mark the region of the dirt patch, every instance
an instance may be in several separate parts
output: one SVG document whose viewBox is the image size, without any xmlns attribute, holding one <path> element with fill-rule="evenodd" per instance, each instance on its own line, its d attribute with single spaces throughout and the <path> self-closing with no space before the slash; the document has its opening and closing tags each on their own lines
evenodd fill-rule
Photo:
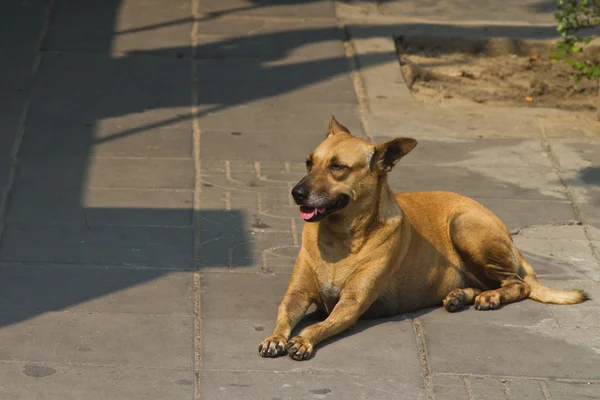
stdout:
<svg viewBox="0 0 600 400">
<path fill-rule="evenodd" d="M 550 55 L 554 46 L 549 42 L 544 42 L 505 40 L 475 40 L 426 37 L 399 37 L 396 41 L 402 72 L 417 101 L 428 104 L 452 103 L 457 104 L 476 103 L 494 106 L 521 106 L 554 108 L 592 113 L 597 111 L 598 91 L 598 80 L 583 79 L 576 83 L 570 76 L 572 72 L 571 68 L 563 63 L 552 61 Z M 600 59 L 595 48 L 582 56 L 596 63 Z"/>
</svg>

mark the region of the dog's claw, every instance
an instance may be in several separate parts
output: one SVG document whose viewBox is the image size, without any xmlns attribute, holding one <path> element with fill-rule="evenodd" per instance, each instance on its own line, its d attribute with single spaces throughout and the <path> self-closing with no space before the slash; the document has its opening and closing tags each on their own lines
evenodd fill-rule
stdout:
<svg viewBox="0 0 600 400">
<path fill-rule="evenodd" d="M 309 359 L 312 354 L 313 348 L 312 344 L 304 338 L 300 336 L 297 336 L 291 339 L 290 339 L 286 346 L 287 351 L 289 356 L 293 359 L 299 361 Z"/>
<path fill-rule="evenodd" d="M 286 352 L 286 348 L 287 340 L 282 336 L 278 335 L 274 335 L 266 339 L 259 345 L 258 350 L 260 356 L 265 357 L 278 357 L 284 355 Z"/>
</svg>

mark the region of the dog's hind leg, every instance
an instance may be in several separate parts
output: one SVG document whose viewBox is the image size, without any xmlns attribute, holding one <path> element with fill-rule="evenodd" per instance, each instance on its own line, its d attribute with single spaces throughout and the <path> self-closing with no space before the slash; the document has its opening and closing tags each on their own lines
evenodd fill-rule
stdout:
<svg viewBox="0 0 600 400">
<path fill-rule="evenodd" d="M 447 311 L 452 312 L 458 311 L 466 306 L 474 303 L 476 296 L 483 292 L 479 289 L 473 288 L 462 288 L 460 289 L 456 289 L 452 291 L 445 297 L 443 301 L 443 305 Z"/>
<path fill-rule="evenodd" d="M 485 310 L 496 309 L 502 304 L 518 301 L 529 296 L 531 289 L 528 283 L 523 280 L 524 273 L 522 269 L 520 254 L 516 248 L 505 225 L 492 213 L 482 207 L 482 209 L 470 210 L 456 215 L 451 222 L 450 229 L 451 239 L 464 264 L 465 268 L 485 282 L 486 290 L 476 295 L 474 301 L 476 310 Z"/>
</svg>

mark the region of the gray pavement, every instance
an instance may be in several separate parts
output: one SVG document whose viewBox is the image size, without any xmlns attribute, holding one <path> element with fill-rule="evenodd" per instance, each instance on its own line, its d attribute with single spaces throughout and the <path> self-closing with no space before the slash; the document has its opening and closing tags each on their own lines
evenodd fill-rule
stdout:
<svg viewBox="0 0 600 400">
<path fill-rule="evenodd" d="M 600 298 L 600 131 L 597 122 L 557 110 L 416 105 L 402 79 L 394 51 L 392 35 L 408 31 L 420 34 L 553 37 L 550 1 L 499 2 L 418 1 L 340 2 L 297 0 L 147 0 L 141 1 L 9 0 L 0 5 L 0 325 L 0 399 L 128 399 L 498 399 L 521 400 L 600 399 L 600 307 L 597 299 L 577 306 L 550 306 L 528 300 L 491 312 L 464 311 L 453 315 L 434 308 L 390 319 L 365 322 L 318 347 L 314 359 L 300 363 L 287 358 L 261 359 L 256 347 L 270 333 L 299 245 L 302 223 L 288 194 L 291 186 L 302 176 L 304 155 L 322 139 L 330 113 L 358 135 L 377 141 L 400 135 L 418 137 L 420 144 L 390 177 L 394 190 L 450 190 L 474 197 L 500 215 L 515 233 L 515 240 L 545 283 L 558 288 L 580 287 Z"/>
</svg>

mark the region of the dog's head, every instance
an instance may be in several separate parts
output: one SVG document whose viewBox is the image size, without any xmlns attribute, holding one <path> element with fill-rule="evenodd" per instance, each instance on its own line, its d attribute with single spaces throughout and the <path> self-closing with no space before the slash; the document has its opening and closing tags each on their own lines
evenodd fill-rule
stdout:
<svg viewBox="0 0 600 400">
<path fill-rule="evenodd" d="M 346 127 L 342 126 L 332 115 L 329 127 L 327 137 L 306 159 L 307 175 L 292 189 L 292 195 L 295 201 L 300 207 L 301 216 L 305 221 L 314 222 L 322 220 L 331 214 L 347 208 L 354 203 L 358 203 L 368 198 L 372 198 L 377 195 L 377 186 L 383 183 L 381 177 L 388 173 L 402 157 L 409 153 L 417 144 L 416 139 L 406 138 L 397 138 L 385 143 L 375 145 L 365 140 L 352 136 Z"/>
</svg>

